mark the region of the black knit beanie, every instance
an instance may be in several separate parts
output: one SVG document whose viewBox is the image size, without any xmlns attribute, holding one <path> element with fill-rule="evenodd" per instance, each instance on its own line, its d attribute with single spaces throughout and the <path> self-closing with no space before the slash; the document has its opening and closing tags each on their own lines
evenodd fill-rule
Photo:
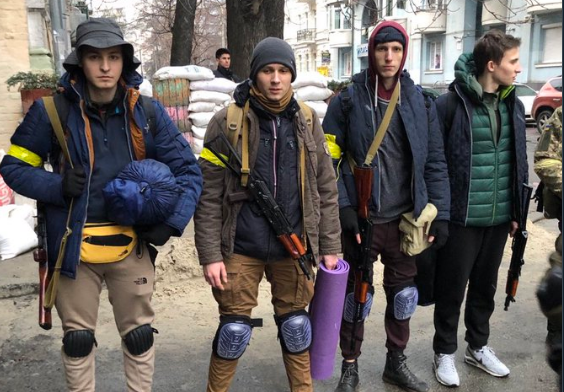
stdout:
<svg viewBox="0 0 564 392">
<path fill-rule="evenodd" d="M 401 43 L 404 48 L 405 46 L 405 38 L 401 32 L 395 28 L 391 26 L 387 26 L 379 30 L 377 34 L 374 38 L 374 45 L 382 43 L 392 42 L 396 41 Z"/>
<path fill-rule="evenodd" d="M 289 68 L 292 74 L 292 83 L 296 77 L 296 66 L 294 53 L 291 47 L 288 43 L 281 39 L 273 37 L 267 37 L 257 44 L 253 51 L 251 63 L 250 79 L 254 82 L 256 82 L 256 77 L 259 71 L 265 66 L 269 64 L 281 64 Z"/>
</svg>

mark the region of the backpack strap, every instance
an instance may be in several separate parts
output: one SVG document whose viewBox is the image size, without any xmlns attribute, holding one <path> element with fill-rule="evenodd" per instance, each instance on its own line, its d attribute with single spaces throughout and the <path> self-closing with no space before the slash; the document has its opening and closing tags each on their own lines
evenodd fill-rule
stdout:
<svg viewBox="0 0 564 392">
<path fill-rule="evenodd" d="M 152 102 L 152 97 L 148 96 L 140 95 L 139 100 L 143 108 L 149 129 L 154 139 L 155 138 L 156 132 L 156 113 L 155 108 Z"/>
<path fill-rule="evenodd" d="M 239 135 L 240 133 L 242 137 L 242 154 L 241 158 L 242 162 L 241 169 L 241 186 L 246 187 L 250 171 L 249 166 L 248 141 L 249 134 L 248 121 L 245 121 L 249 110 L 249 101 L 247 100 L 243 109 L 234 103 L 228 105 L 226 122 L 227 126 L 226 133 L 231 144 L 235 149 L 236 147 Z"/>
<path fill-rule="evenodd" d="M 302 112 L 303 113 L 306 120 L 306 124 L 308 129 L 312 132 L 313 132 L 313 118 L 312 109 L 306 104 L 302 101 L 298 99 L 298 103 Z"/>
<path fill-rule="evenodd" d="M 458 105 L 458 101 L 459 99 L 457 95 L 454 91 L 450 91 L 447 93 L 448 95 L 446 107 L 445 123 L 450 131 L 453 121 L 456 110 Z"/>
<path fill-rule="evenodd" d="M 60 114 L 59 109 L 56 105 L 54 97 L 50 96 L 42 98 L 51 124 L 54 132 L 64 155 L 66 159 L 69 163 L 72 169 L 73 166 L 68 147 L 64 134 L 63 126 L 61 122 L 61 118 Z M 69 105 L 65 104 L 66 109 L 68 115 L 68 106 Z M 63 108 L 61 105 L 60 98 L 59 101 L 59 107 Z M 58 96 L 64 98 L 62 99 L 66 101 L 63 96 Z M 62 118 L 66 118 L 66 116 Z"/>
</svg>

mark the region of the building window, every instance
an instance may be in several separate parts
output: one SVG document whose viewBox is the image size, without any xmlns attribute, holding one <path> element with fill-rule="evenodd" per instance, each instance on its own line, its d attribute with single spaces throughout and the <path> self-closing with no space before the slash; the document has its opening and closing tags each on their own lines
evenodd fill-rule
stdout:
<svg viewBox="0 0 564 392">
<path fill-rule="evenodd" d="M 443 9 L 443 0 L 422 0 L 421 5 L 421 9 L 424 10 L 432 10 Z"/>
<path fill-rule="evenodd" d="M 442 42 L 434 41 L 429 43 L 429 52 L 428 56 L 429 60 L 428 67 L 429 70 L 442 70 L 443 66 L 442 65 L 443 56 L 442 55 Z"/>
<path fill-rule="evenodd" d="M 342 29 L 350 29 L 351 27 L 350 8 L 343 9 L 340 5 L 333 5 L 330 10 L 330 25 L 331 29 L 335 30 Z"/>
<path fill-rule="evenodd" d="M 310 63 L 309 54 L 306 54 L 305 57 L 306 64 L 305 71 L 308 72 L 310 71 Z"/>
<path fill-rule="evenodd" d="M 302 62 L 302 56 L 300 55 L 298 55 L 298 60 L 297 62 L 299 69 L 300 72 L 303 71 Z"/>
<path fill-rule="evenodd" d="M 341 65 L 340 63 L 341 72 L 341 76 L 349 78 L 351 76 L 352 66 L 352 53 L 351 48 L 341 48 L 340 51 Z"/>
<path fill-rule="evenodd" d="M 562 63 L 562 23 L 555 23 L 542 26 L 544 38 L 543 41 L 543 48 L 542 63 Z"/>
<path fill-rule="evenodd" d="M 387 16 L 391 16 L 393 15 L 393 11 L 392 6 L 393 8 L 393 2 L 390 0 L 388 0 L 386 4 L 386 12 Z"/>
<path fill-rule="evenodd" d="M 405 0 L 397 0 L 396 5 L 397 8 L 400 9 L 405 10 L 406 4 Z"/>
</svg>

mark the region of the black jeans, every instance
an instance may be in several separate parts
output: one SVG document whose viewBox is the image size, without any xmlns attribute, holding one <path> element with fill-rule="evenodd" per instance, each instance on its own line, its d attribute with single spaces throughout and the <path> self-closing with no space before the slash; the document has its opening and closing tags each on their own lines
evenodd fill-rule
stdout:
<svg viewBox="0 0 564 392">
<path fill-rule="evenodd" d="M 435 302 L 434 318 L 435 332 L 433 345 L 434 353 L 451 354 L 457 351 L 457 334 L 461 305 L 463 301 L 467 283 L 468 287 L 464 320 L 466 327 L 465 339 L 472 348 L 479 348 L 487 344 L 489 336 L 489 320 L 495 308 L 494 296 L 496 291 L 499 267 L 501 263 L 510 225 L 508 223 L 490 227 L 465 227 L 454 224 L 449 225 L 449 237 L 447 243 L 438 253 L 435 290 Z"/>
<path fill-rule="evenodd" d="M 394 316 L 394 297 L 398 289 L 413 285 L 414 279 L 417 272 L 416 268 L 415 257 L 403 254 L 400 250 L 400 243 L 399 220 L 387 223 L 374 225 L 373 230 L 371 252 L 372 258 L 375 262 L 379 255 L 384 266 L 383 285 L 386 295 L 387 305 L 385 314 L 386 346 L 389 351 L 404 351 L 409 339 L 409 319 L 403 320 L 397 320 Z M 340 346 L 343 358 L 348 359 L 355 359 L 360 356 L 362 341 L 364 337 L 364 322 L 358 322 L 356 335 L 357 339 L 354 347 L 351 351 L 352 328 L 353 324 L 342 320 L 340 335 Z M 356 261 L 358 257 L 358 246 L 354 237 L 351 233 L 343 233 L 344 258 L 350 265 L 347 288 L 347 293 L 354 292 L 354 277 Z M 372 269 L 370 276 L 371 287 L 370 292 L 375 292 L 372 285 L 373 273 Z M 374 301 L 381 301 L 381 298 L 374 298 Z"/>
</svg>

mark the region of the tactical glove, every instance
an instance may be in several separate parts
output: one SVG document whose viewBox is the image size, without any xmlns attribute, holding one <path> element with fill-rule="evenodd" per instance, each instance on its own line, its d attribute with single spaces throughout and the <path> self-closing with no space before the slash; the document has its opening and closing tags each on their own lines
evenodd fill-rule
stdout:
<svg viewBox="0 0 564 392">
<path fill-rule="evenodd" d="M 562 306 L 562 267 L 556 266 L 548 270 L 538 287 L 536 294 L 542 311 L 547 315 L 551 313 L 555 309 Z"/>
<path fill-rule="evenodd" d="M 340 208 L 339 212 L 339 216 L 341 227 L 344 232 L 351 233 L 355 235 L 360 233 L 359 229 L 357 212 L 350 206 Z"/>
<path fill-rule="evenodd" d="M 170 238 L 172 236 L 176 233 L 176 229 L 175 229 L 164 223 L 160 223 L 155 225 L 147 227 L 137 227 L 136 230 L 139 237 L 143 240 L 154 245 L 161 246 L 165 244 Z"/>
<path fill-rule="evenodd" d="M 429 231 L 429 235 L 435 237 L 433 245 L 436 249 L 442 248 L 446 244 L 449 234 L 449 222 L 441 220 L 434 220 L 431 224 L 430 230 Z"/>
<path fill-rule="evenodd" d="M 71 198 L 80 196 L 83 193 L 86 182 L 86 175 L 82 166 L 77 166 L 73 168 L 66 170 L 62 182 L 62 189 L 63 195 Z"/>
</svg>

